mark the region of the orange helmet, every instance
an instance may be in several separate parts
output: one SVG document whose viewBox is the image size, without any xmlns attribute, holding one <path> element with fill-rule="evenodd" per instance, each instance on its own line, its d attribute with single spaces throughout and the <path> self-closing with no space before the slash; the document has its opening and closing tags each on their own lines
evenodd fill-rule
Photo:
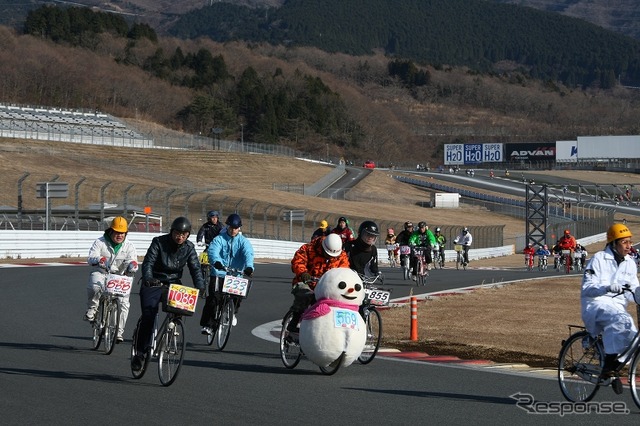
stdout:
<svg viewBox="0 0 640 426">
<path fill-rule="evenodd" d="M 568 235 L 570 234 L 570 230 L 568 229 L 567 228 L 564 232 L 564 235 Z"/>
<path fill-rule="evenodd" d="M 632 237 L 631 233 L 627 226 L 622 224 L 617 223 L 612 225 L 611 225 L 607 231 L 607 244 L 619 239 L 627 237 Z"/>
</svg>

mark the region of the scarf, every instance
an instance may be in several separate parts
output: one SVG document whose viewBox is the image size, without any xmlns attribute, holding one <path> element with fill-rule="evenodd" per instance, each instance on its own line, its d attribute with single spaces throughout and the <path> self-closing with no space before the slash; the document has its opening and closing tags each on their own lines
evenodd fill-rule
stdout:
<svg viewBox="0 0 640 426">
<path fill-rule="evenodd" d="M 302 319 L 307 320 L 314 319 L 326 315 L 330 313 L 332 307 L 347 309 L 354 311 L 358 311 L 359 307 L 358 305 L 348 304 L 344 302 L 339 301 L 332 299 L 325 299 L 318 300 L 318 301 L 307 309 L 303 314 Z"/>
<path fill-rule="evenodd" d="M 104 235 L 105 239 L 106 242 L 113 248 L 115 256 L 116 255 L 118 254 L 118 252 L 122 246 L 122 243 L 115 243 L 111 238 L 107 230 Z"/>
</svg>

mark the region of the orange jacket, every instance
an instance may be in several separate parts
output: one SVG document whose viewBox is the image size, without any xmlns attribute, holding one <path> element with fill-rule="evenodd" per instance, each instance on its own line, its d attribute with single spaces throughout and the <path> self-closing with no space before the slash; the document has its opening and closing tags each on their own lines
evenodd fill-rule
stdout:
<svg viewBox="0 0 640 426">
<path fill-rule="evenodd" d="M 558 246 L 562 249 L 567 250 L 575 250 L 576 246 L 577 243 L 575 238 L 571 235 L 567 236 L 563 235 L 558 242 Z"/>
<path fill-rule="evenodd" d="M 330 269 L 340 267 L 349 267 L 349 260 L 346 252 L 342 251 L 338 257 L 326 257 L 322 245 L 323 237 L 313 239 L 312 241 L 301 246 L 296 252 L 291 262 L 291 268 L 295 276 L 291 285 L 295 285 L 302 280 L 300 277 L 304 272 L 308 273 L 313 277 L 319 278 Z M 308 283 L 311 288 L 315 288 L 315 283 Z"/>
</svg>

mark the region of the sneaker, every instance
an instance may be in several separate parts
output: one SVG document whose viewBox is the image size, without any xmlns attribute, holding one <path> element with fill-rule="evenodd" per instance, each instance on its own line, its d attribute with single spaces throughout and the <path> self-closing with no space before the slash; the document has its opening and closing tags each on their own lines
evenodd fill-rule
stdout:
<svg viewBox="0 0 640 426">
<path fill-rule="evenodd" d="M 138 371 L 142 370 L 143 366 L 143 357 L 137 355 L 132 358 L 131 363 L 131 369 L 137 371 Z"/>
<path fill-rule="evenodd" d="M 122 336 L 117 336 L 119 337 L 116 337 L 115 343 L 118 344 L 122 343 L 124 340 Z"/>
<path fill-rule="evenodd" d="M 205 326 L 206 327 L 202 327 L 201 333 L 204 335 L 213 335 L 213 329 Z"/>
<path fill-rule="evenodd" d="M 611 383 L 612 388 L 615 394 L 619 395 L 623 393 L 623 386 L 621 381 L 619 377 L 617 377 L 613 379 Z"/>
<path fill-rule="evenodd" d="M 88 311 L 84 316 L 83 319 L 85 321 L 93 322 L 95 318 L 93 313 Z"/>
<path fill-rule="evenodd" d="M 232 320 L 232 326 L 236 326 L 238 322 L 237 319 L 236 315 L 234 313 Z"/>
<path fill-rule="evenodd" d="M 417 276 L 416 275 L 412 275 L 412 279 L 413 281 L 417 281 Z"/>
</svg>

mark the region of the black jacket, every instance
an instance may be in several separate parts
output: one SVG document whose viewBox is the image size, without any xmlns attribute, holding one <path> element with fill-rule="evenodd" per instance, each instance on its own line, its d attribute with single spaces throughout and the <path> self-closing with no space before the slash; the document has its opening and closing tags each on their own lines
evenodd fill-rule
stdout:
<svg viewBox="0 0 640 426">
<path fill-rule="evenodd" d="M 358 239 L 345 243 L 345 250 L 348 254 L 350 266 L 351 268 L 360 274 L 369 275 L 365 273 L 367 269 L 374 275 L 377 275 L 379 271 L 378 262 L 377 249 L 375 245 L 370 246 L 359 238 Z"/>
<path fill-rule="evenodd" d="M 222 226 L 219 221 L 215 225 L 208 221 L 202 225 L 197 234 L 196 242 L 204 240 L 205 244 L 208 246 L 213 239 L 219 234 L 222 229 Z"/>
<path fill-rule="evenodd" d="M 177 245 L 173 240 L 170 234 L 166 234 L 161 236 L 153 238 L 150 246 L 144 258 L 142 265 L 142 276 L 145 281 L 149 281 L 156 278 L 164 283 L 176 283 L 180 282 L 183 272 L 184 267 L 188 266 L 195 288 L 204 289 L 205 284 L 201 272 L 199 259 L 193 243 L 187 240 L 181 245 Z"/>
</svg>

